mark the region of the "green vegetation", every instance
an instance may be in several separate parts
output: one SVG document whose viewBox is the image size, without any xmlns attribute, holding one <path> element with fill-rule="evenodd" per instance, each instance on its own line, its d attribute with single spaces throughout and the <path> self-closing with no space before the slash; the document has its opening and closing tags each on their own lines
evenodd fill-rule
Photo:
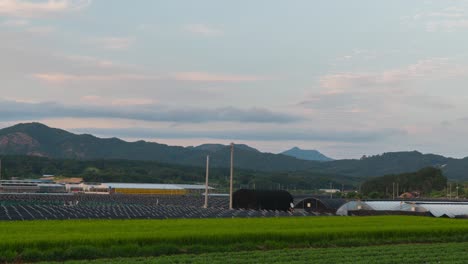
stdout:
<svg viewBox="0 0 468 264">
<path fill-rule="evenodd" d="M 197 183 L 204 182 L 205 168 L 172 164 L 168 164 L 152 161 L 118 160 L 69 160 L 27 156 L 3 156 L 2 177 L 7 178 L 15 177 L 24 178 L 37 178 L 45 174 L 70 177 L 83 177 L 86 182 L 133 182 L 156 183 Z M 329 175 L 321 173 L 305 172 L 265 172 L 236 169 L 235 186 L 239 186 L 262 189 L 281 189 L 309 190 L 328 187 L 331 181 L 336 187 L 342 184 L 349 188 L 358 183 L 357 179 L 349 177 Z M 213 168 L 210 171 L 210 184 L 216 187 L 228 186 L 229 169 Z"/>
<path fill-rule="evenodd" d="M 468 226 L 465 221 L 456 219 L 443 219 L 420 217 L 385 216 L 387 217 L 320 217 L 253 219 L 211 219 L 189 220 L 88 220 L 4 222 L 0 222 L 0 255 L 3 261 L 21 260 L 26 261 L 84 259 L 166 255 L 177 254 L 248 251 L 261 249 L 270 250 L 289 248 L 365 246 L 369 245 L 411 243 L 468 242 Z"/>
<path fill-rule="evenodd" d="M 404 192 L 417 192 L 421 194 L 421 196 L 429 196 L 434 191 L 439 191 L 444 189 L 447 185 L 447 178 L 445 177 L 440 169 L 429 167 L 430 168 L 425 168 L 413 173 L 407 173 L 396 175 L 387 175 L 370 179 L 363 183 L 361 189 L 363 194 L 372 198 L 392 198 L 392 189 L 398 185 L 399 191 L 398 195 Z"/>
<path fill-rule="evenodd" d="M 206 154 L 211 156 L 211 167 L 216 168 L 228 168 L 230 163 L 230 150 L 229 146 L 214 144 L 186 148 L 142 141 L 134 142 L 128 142 L 115 138 L 102 139 L 89 135 L 77 135 L 63 130 L 50 128 L 40 123 L 31 123 L 27 124 L 19 124 L 8 128 L 0 129 L 0 155 L 23 155 L 30 154 L 47 157 L 63 159 L 95 160 L 102 159 L 122 159 L 156 161 L 187 166 L 204 166 Z M 302 160 L 288 156 L 262 152 L 244 145 L 235 145 L 235 163 L 236 169 L 270 172 L 276 174 L 280 171 L 285 173 L 297 171 L 306 171 L 298 175 L 333 175 L 338 178 L 344 176 L 352 178 L 361 178 L 403 173 L 416 171 L 426 167 L 443 167 L 444 174 L 451 180 L 466 181 L 468 176 L 466 172 L 468 168 L 468 157 L 463 159 L 454 159 L 432 154 L 423 154 L 418 151 L 386 153 L 359 159 L 339 160 L 327 162 L 321 162 Z"/>
<path fill-rule="evenodd" d="M 253 263 L 305 263 L 324 264 L 347 263 L 363 264 L 366 263 L 379 263 L 383 264 L 398 263 L 427 263 L 425 264 L 446 263 L 458 264 L 466 263 L 466 257 L 468 253 L 468 243 L 437 243 L 435 244 L 425 244 L 373 246 L 354 247 L 294 249 L 288 249 L 264 251 L 247 251 L 224 253 L 212 253 L 196 255 L 190 254 L 144 258 L 101 259 L 89 261 L 67 261 L 66 264 L 91 264 L 104 263 L 117 264 L 138 263 L 142 264 L 185 263 L 203 264 L 205 263 L 222 264 Z"/>
</svg>

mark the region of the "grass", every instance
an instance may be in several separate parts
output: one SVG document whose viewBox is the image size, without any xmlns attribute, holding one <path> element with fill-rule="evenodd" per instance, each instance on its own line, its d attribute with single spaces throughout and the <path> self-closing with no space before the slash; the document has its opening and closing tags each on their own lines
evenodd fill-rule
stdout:
<svg viewBox="0 0 468 264">
<path fill-rule="evenodd" d="M 421 217 L 380 216 L 378 217 L 323 217 L 235 219 L 188 219 L 166 220 L 77 220 L 55 221 L 0 222 L 0 262 L 54 260 L 85 259 L 182 254 L 190 253 L 229 252 L 256 250 L 269 250 L 289 248 L 324 247 L 341 247 L 375 245 L 409 243 L 468 242 L 468 222 L 464 220 Z"/>
</svg>

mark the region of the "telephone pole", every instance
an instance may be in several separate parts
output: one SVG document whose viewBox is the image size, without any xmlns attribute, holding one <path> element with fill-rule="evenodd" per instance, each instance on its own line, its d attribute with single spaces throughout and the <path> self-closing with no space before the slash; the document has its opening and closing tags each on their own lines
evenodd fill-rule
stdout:
<svg viewBox="0 0 468 264">
<path fill-rule="evenodd" d="M 234 167 L 233 169 L 234 163 L 234 143 L 231 143 L 231 154 L 230 179 L 230 196 L 229 194 L 230 200 L 229 205 L 229 209 L 233 209 L 233 179 Z"/>
<path fill-rule="evenodd" d="M 204 208 L 208 208 L 208 190 L 209 174 L 209 154 L 206 159 L 206 172 L 205 189 L 205 199 Z"/>
</svg>

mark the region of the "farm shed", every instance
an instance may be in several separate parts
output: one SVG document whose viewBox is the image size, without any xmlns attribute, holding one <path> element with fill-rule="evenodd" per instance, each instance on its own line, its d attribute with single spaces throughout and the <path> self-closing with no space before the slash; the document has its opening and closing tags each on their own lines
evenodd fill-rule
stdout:
<svg viewBox="0 0 468 264">
<path fill-rule="evenodd" d="M 293 205 L 293 197 L 289 192 L 282 190 L 272 191 L 274 190 L 257 190 L 241 189 L 233 193 L 233 208 L 238 209 L 270 210 L 286 211 L 291 209 L 291 205 Z"/>
</svg>

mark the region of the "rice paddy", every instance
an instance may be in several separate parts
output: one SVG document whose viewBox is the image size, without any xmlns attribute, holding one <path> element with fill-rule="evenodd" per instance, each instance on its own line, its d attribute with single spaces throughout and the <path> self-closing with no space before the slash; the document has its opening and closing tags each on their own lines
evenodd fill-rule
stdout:
<svg viewBox="0 0 468 264">
<path fill-rule="evenodd" d="M 228 219 L 188 219 L 166 220 L 87 220 L 0 222 L 0 258 L 2 262 L 25 261 L 56 261 L 103 258 L 132 257 L 144 257 L 166 255 L 253 251 L 258 250 L 280 250 L 285 249 L 347 247 L 417 243 L 468 242 L 468 222 L 464 220 L 421 217 L 380 216 L 378 217 L 327 217 Z"/>
</svg>

